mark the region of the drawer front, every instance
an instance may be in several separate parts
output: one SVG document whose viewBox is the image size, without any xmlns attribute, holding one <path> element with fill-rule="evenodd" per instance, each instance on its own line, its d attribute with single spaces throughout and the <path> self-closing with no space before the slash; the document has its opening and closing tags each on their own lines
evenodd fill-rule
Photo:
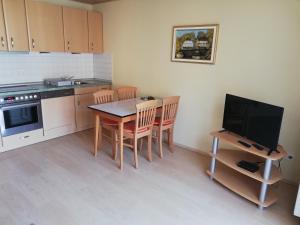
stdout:
<svg viewBox="0 0 300 225">
<path fill-rule="evenodd" d="M 44 140 L 43 131 L 43 129 L 37 129 L 39 130 L 35 130 L 18 134 L 5 137 L 1 138 L 3 139 L 3 151 L 21 147 L 39 142 Z"/>
</svg>

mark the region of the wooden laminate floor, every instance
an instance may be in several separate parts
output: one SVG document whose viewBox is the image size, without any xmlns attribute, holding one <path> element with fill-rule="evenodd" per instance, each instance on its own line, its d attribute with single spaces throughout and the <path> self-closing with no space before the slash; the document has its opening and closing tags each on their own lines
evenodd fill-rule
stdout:
<svg viewBox="0 0 300 225">
<path fill-rule="evenodd" d="M 146 150 L 139 155 L 140 167 L 137 171 L 132 166 L 132 154 L 129 150 L 125 151 L 125 162 L 124 171 L 120 172 L 114 161 L 110 157 L 110 145 L 106 143 L 103 150 L 95 159 L 90 153 L 92 138 L 92 131 L 86 131 L 0 154 L 0 225 L 128 225 L 200 225 L 234 225 L 238 224 L 247 225 L 277 225 L 300 224 L 300 219 L 292 216 L 292 210 L 297 188 L 283 183 L 278 189 L 280 193 L 280 201 L 275 205 L 263 211 L 259 211 L 256 206 L 231 192 L 214 182 L 210 181 L 204 172 L 209 163 L 208 158 L 199 154 L 177 148 L 174 154 L 165 151 L 165 158 L 162 160 L 158 158 L 157 154 L 153 154 L 153 162 L 149 163 L 145 158 Z"/>
</svg>

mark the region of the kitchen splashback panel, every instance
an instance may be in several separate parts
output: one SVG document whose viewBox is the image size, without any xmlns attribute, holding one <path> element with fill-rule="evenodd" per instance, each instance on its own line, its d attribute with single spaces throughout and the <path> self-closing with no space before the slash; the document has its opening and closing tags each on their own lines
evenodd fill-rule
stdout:
<svg viewBox="0 0 300 225">
<path fill-rule="evenodd" d="M 90 78 L 94 77 L 94 58 L 93 54 L 81 54 L 59 53 L 0 53 L 0 84 L 16 83 L 27 82 L 32 82 L 41 81 L 46 78 L 52 78 L 64 76 L 73 76 L 76 78 Z"/>
</svg>

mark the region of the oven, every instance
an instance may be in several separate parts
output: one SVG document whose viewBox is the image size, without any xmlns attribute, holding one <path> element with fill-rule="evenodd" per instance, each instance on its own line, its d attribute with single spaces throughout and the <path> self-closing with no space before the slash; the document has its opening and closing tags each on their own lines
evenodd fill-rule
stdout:
<svg viewBox="0 0 300 225">
<path fill-rule="evenodd" d="M 1 134 L 3 137 L 25 132 L 43 128 L 42 116 L 41 103 L 39 94 L 30 94 L 26 95 L 23 95 L 0 97 L 0 120 Z"/>
</svg>

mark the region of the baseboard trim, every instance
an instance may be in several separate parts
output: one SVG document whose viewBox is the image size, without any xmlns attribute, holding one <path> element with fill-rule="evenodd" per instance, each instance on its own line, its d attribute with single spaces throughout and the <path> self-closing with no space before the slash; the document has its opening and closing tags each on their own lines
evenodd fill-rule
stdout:
<svg viewBox="0 0 300 225">
<path fill-rule="evenodd" d="M 181 144 L 174 142 L 174 145 L 177 147 L 182 148 L 182 149 L 191 151 L 201 154 L 201 155 L 209 157 L 209 155 L 210 157 L 209 152 L 205 151 L 195 148 Z"/>
</svg>

